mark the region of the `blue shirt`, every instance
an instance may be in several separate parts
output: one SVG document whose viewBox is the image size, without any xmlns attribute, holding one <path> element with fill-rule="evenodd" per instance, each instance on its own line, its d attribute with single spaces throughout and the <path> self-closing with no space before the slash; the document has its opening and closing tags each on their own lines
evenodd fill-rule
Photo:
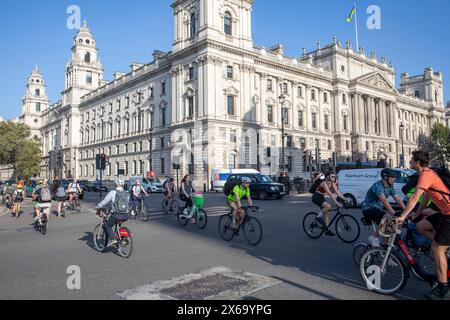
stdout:
<svg viewBox="0 0 450 320">
<path fill-rule="evenodd" d="M 384 194 L 387 199 L 391 196 L 393 197 L 396 196 L 395 188 L 391 187 L 385 187 L 382 181 L 377 181 L 368 191 L 366 197 L 362 204 L 362 209 L 364 210 L 375 209 L 373 208 L 384 210 L 384 204 L 379 200 L 378 196 L 382 194 Z"/>
</svg>

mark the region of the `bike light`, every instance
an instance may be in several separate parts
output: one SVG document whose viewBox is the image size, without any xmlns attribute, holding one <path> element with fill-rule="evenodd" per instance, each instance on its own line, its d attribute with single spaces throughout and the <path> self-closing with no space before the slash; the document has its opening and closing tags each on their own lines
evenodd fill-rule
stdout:
<svg viewBox="0 0 450 320">
<path fill-rule="evenodd" d="M 119 232 L 121 237 L 129 237 L 130 235 L 128 231 L 126 229 L 122 228 Z"/>
</svg>

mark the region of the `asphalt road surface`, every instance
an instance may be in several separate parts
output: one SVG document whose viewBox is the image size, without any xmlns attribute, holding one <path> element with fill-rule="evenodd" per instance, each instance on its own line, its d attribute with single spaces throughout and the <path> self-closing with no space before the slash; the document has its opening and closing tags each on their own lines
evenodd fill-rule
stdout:
<svg viewBox="0 0 450 320">
<path fill-rule="evenodd" d="M 174 215 L 164 216 L 161 211 L 162 195 L 152 195 L 147 203 L 152 212 L 149 222 L 130 221 L 126 224 L 133 232 L 133 253 L 129 259 L 122 259 L 112 252 L 101 253 L 92 248 L 92 232 L 99 221 L 92 210 L 100 199 L 98 193 L 90 193 L 84 198 L 81 214 L 68 214 L 65 219 L 52 216 L 46 236 L 40 235 L 32 229 L 31 203 L 28 198 L 25 203 L 23 215 L 18 219 L 12 218 L 3 206 L 0 211 L 0 299 L 122 299 L 117 293 L 137 287 L 177 278 L 215 268 L 225 268 L 271 278 L 278 283 L 252 293 L 243 298 L 284 300 L 357 299 L 371 300 L 394 299 L 421 299 L 423 293 L 429 290 L 427 285 L 411 276 L 405 288 L 396 296 L 385 296 L 370 292 L 359 275 L 359 270 L 352 260 L 353 246 L 342 242 L 336 237 L 323 237 L 318 240 L 309 239 L 301 228 L 301 221 L 305 214 L 315 209 L 308 195 L 292 195 L 281 200 L 255 201 L 262 211 L 257 214 L 263 226 L 264 234 L 262 242 L 256 247 L 249 245 L 242 234 L 230 242 L 223 241 L 218 232 L 218 217 L 227 212 L 223 194 L 207 194 L 204 207 L 208 215 L 208 224 L 205 230 L 199 230 L 193 223 L 181 228 Z M 69 266 L 79 266 L 81 290 L 68 290 Z M 359 240 L 366 241 L 370 231 L 361 226 L 362 233 Z M 361 212 L 356 209 L 347 211 L 359 219 Z"/>
</svg>

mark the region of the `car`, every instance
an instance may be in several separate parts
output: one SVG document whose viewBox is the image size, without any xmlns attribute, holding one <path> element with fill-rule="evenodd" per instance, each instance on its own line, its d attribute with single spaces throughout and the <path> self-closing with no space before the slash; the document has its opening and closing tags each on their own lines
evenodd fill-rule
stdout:
<svg viewBox="0 0 450 320">
<path fill-rule="evenodd" d="M 162 193 L 163 191 L 163 184 L 160 179 L 156 178 L 133 177 L 132 177 L 129 181 L 128 184 L 129 189 L 131 190 L 131 189 L 135 184 L 137 180 L 140 180 L 141 182 L 142 187 L 145 189 L 148 194 L 153 193 Z"/>
<path fill-rule="evenodd" d="M 256 170 L 252 169 L 233 169 L 229 170 L 225 169 L 213 169 L 211 173 L 212 180 L 211 181 L 211 190 L 216 192 L 216 193 L 225 191 L 224 190 L 224 186 L 229 176 L 234 173 L 235 174 L 256 174 L 260 173 Z"/>
<path fill-rule="evenodd" d="M 82 180 L 78 181 L 78 182 L 80 186 L 84 192 L 91 192 L 92 190 L 92 188 L 93 184 L 87 180 Z"/>
<path fill-rule="evenodd" d="M 100 192 L 100 181 L 96 180 L 92 185 L 91 191 L 92 190 L 94 192 Z M 108 192 L 108 188 L 102 183 L 101 190 L 103 192 Z"/>
<path fill-rule="evenodd" d="M 265 175 L 261 174 L 253 174 L 248 173 L 244 174 L 233 174 L 229 176 L 225 184 L 224 190 L 228 189 L 230 184 L 233 185 L 241 183 L 243 177 L 249 178 L 251 182 L 250 187 L 251 197 L 261 200 L 266 200 L 270 198 L 282 199 L 286 194 L 285 185 L 283 184 L 274 182 L 271 178 Z"/>
<path fill-rule="evenodd" d="M 35 180 L 30 180 L 25 186 L 25 196 L 28 197 L 32 197 L 33 190 L 35 189 L 37 185 L 37 181 Z"/>
<path fill-rule="evenodd" d="M 348 199 L 352 207 L 357 207 L 361 206 L 367 194 L 367 192 L 373 184 L 381 180 L 381 174 L 382 168 L 375 169 L 364 169 L 342 170 L 338 173 L 337 177 L 339 191 Z M 394 188 L 397 194 L 403 199 L 406 197 L 402 191 L 402 187 L 407 183 L 407 178 L 415 173 L 415 170 L 405 169 L 393 169 L 396 173 L 396 181 L 394 185 Z M 395 200 L 390 197 L 389 202 L 394 204 Z"/>
</svg>

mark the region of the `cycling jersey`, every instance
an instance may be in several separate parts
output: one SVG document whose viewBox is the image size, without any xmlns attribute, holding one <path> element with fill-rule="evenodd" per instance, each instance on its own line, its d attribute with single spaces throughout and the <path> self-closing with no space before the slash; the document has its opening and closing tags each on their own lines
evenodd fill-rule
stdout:
<svg viewBox="0 0 450 320">
<path fill-rule="evenodd" d="M 379 200 L 378 196 L 382 194 L 384 194 L 387 199 L 391 196 L 394 197 L 397 195 L 395 189 L 392 187 L 385 187 L 382 181 L 377 181 L 368 191 L 366 197 L 362 204 L 362 209 L 364 210 L 377 209 L 384 210 L 384 204 Z"/>
<path fill-rule="evenodd" d="M 245 188 L 240 185 L 236 185 L 233 189 L 232 194 L 227 197 L 229 201 L 237 202 L 236 194 L 238 194 L 240 199 L 242 199 L 245 197 L 250 197 L 250 188 Z"/>
<path fill-rule="evenodd" d="M 69 191 L 70 193 L 74 193 L 78 192 L 79 186 L 78 184 L 72 183 L 69 186 Z"/>
</svg>

